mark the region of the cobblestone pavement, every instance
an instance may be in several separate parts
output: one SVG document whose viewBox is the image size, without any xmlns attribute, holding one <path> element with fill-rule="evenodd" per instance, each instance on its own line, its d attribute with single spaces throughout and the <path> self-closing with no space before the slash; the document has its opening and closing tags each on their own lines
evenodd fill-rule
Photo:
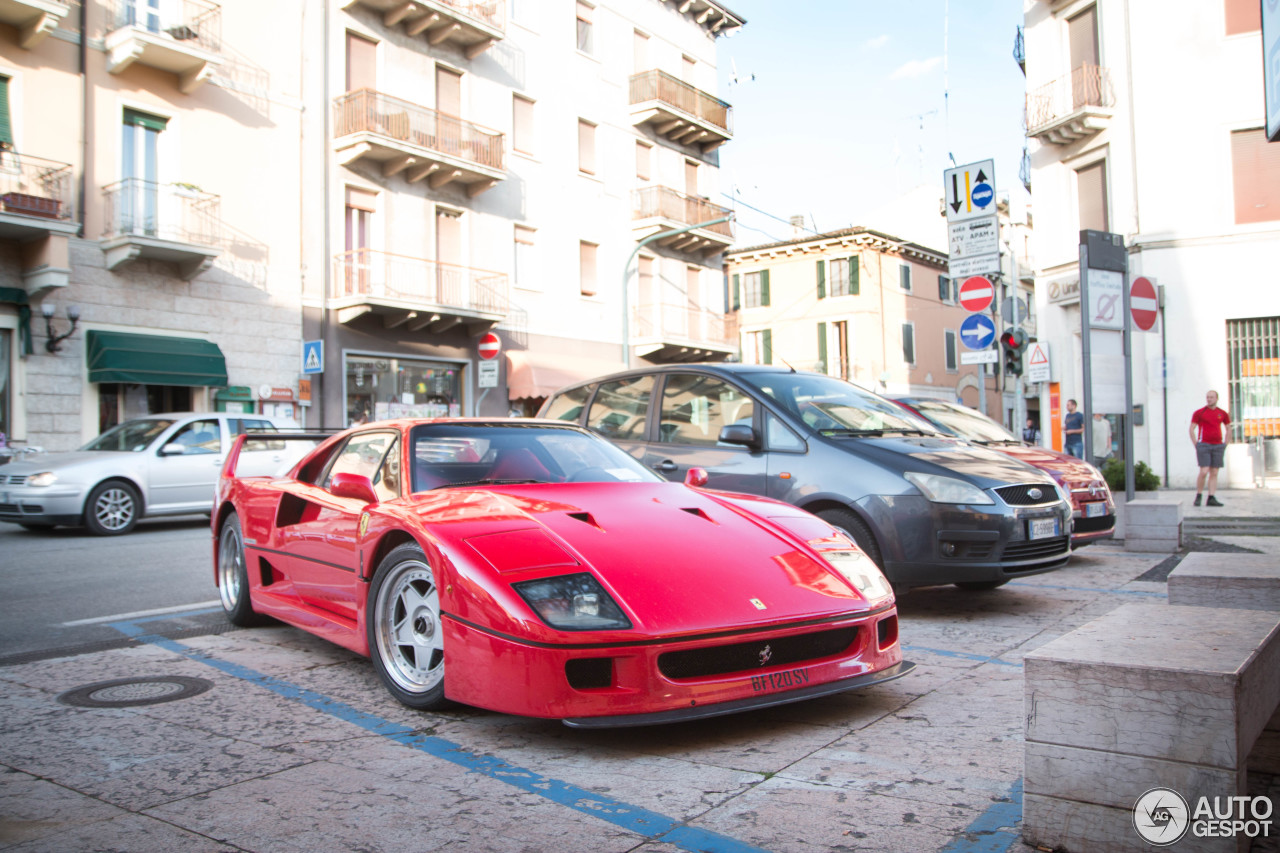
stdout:
<svg viewBox="0 0 1280 853">
<path fill-rule="evenodd" d="M 116 629 L 139 640 L 136 646 L 0 667 L 0 851 L 548 851 L 783 851 L 941 851 L 967 853 L 1018 850 L 1024 726 L 1022 655 L 1125 602 L 1164 602 L 1167 585 L 1144 577 L 1170 555 L 1127 553 L 1116 541 L 1083 548 L 1065 569 L 976 594 L 943 587 L 912 591 L 899 604 L 904 655 L 919 666 L 910 676 L 872 689 L 738 716 L 646 729 L 587 731 L 461 707 L 433 715 L 410 712 L 386 696 L 367 661 L 300 631 L 282 626 L 189 637 L 173 632 L 190 613 L 116 622 Z M 1280 493 L 1222 492 L 1223 512 L 1235 518 L 1280 518 Z M 115 679 L 151 679 L 88 694 L 122 704 L 106 708 L 64 704 L 70 690 Z M 1280 538 L 1232 534 L 1226 544 L 1280 554 Z M 1207 517 L 1184 493 L 1160 492 L 1161 499 L 1185 499 L 1187 519 Z"/>
</svg>

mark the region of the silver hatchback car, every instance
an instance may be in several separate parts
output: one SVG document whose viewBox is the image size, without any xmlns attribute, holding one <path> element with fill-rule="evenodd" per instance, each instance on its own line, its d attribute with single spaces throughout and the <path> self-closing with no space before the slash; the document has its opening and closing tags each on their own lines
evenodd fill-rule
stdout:
<svg viewBox="0 0 1280 853">
<path fill-rule="evenodd" d="M 0 467 L 0 521 L 15 523 L 29 529 L 46 529 L 57 525 L 84 526 L 97 535 L 116 535 L 130 532 L 141 517 L 210 512 L 213 504 L 215 485 L 226 453 L 235 437 L 243 433 L 278 433 L 281 426 L 267 416 L 209 412 L 156 414 L 129 420 L 110 429 L 76 451 L 36 455 Z M 265 438 L 247 443 L 236 470 L 241 475 L 274 475 L 285 471 L 311 447 L 308 443 Z"/>
</svg>

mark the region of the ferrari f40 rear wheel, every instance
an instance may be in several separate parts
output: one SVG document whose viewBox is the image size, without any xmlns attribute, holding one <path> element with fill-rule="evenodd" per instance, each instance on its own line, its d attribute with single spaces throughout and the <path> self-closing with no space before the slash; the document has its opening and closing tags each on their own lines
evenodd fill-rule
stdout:
<svg viewBox="0 0 1280 853">
<path fill-rule="evenodd" d="M 401 703 L 418 710 L 433 710 L 444 705 L 444 653 L 440 598 L 434 571 L 417 545 L 407 544 L 396 548 L 383 559 L 375 574 L 368 599 L 366 620 L 371 657 L 378 675 L 391 694 Z"/>
<path fill-rule="evenodd" d="M 270 619 L 254 612 L 251 605 L 242 530 L 237 515 L 233 513 L 226 518 L 219 533 L 217 578 L 220 598 L 224 612 L 231 623 L 242 628 L 266 624 Z"/>
</svg>

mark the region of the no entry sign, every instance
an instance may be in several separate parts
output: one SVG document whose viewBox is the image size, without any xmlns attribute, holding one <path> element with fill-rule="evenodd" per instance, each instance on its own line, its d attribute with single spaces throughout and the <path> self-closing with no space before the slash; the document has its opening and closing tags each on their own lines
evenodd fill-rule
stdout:
<svg viewBox="0 0 1280 853">
<path fill-rule="evenodd" d="M 965 309 L 971 312 L 981 312 L 989 309 L 994 297 L 994 288 L 988 279 L 982 276 L 973 276 L 966 279 L 960 286 L 958 297 L 961 304 Z"/>
<path fill-rule="evenodd" d="M 478 353 L 480 358 L 486 360 L 491 360 L 497 357 L 501 348 L 501 342 L 499 337 L 495 333 L 489 332 L 482 337 L 478 345 Z"/>
<path fill-rule="evenodd" d="M 1147 277 L 1138 277 L 1131 283 L 1130 298 L 1130 308 L 1134 324 L 1143 331 L 1149 331 L 1154 327 L 1158 314 L 1159 306 L 1157 292 L 1153 283 Z"/>
</svg>

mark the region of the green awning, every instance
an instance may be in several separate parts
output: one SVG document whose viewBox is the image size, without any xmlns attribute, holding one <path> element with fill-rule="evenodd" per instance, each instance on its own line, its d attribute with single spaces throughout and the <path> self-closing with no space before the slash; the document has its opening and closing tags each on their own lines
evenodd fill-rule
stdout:
<svg viewBox="0 0 1280 853">
<path fill-rule="evenodd" d="M 90 382 L 220 387 L 228 385 L 225 359 L 219 347 L 214 343 L 199 339 L 101 331 L 87 332 L 87 357 Z"/>
</svg>

